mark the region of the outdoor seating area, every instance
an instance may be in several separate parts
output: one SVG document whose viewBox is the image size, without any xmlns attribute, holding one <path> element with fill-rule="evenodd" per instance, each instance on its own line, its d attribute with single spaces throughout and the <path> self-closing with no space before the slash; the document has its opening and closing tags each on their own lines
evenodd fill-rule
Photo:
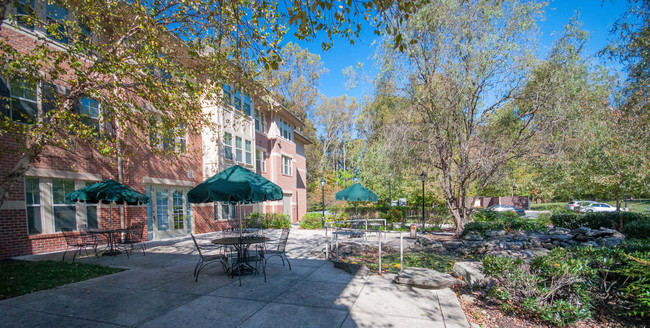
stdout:
<svg viewBox="0 0 650 328">
<path fill-rule="evenodd" d="M 211 258 L 212 254 L 228 254 L 226 249 L 211 242 L 223 236 L 220 232 L 181 237 L 160 241 L 148 241 L 146 256 L 90 256 L 76 259 L 80 262 L 127 269 L 121 272 L 1 301 L 0 314 L 6 321 L 17 327 L 47 326 L 56 321 L 56 326 L 149 327 L 283 327 L 288 325 L 298 327 L 428 327 L 465 328 L 469 326 L 454 292 L 449 289 L 437 290 L 414 289 L 394 284 L 392 274 L 379 275 L 368 272 L 348 273 L 335 267 L 321 255 L 325 245 L 324 231 L 266 229 L 256 232 L 266 237 L 265 270 L 268 279 L 265 283 L 262 274 L 241 275 L 242 285 L 225 273 L 219 257 Z M 270 250 L 282 251 L 282 258 L 291 262 L 284 265 L 274 256 L 269 260 Z M 30 256 L 29 260 L 60 258 L 60 254 Z M 273 242 L 289 239 L 285 246 Z M 200 271 L 201 279 L 191 275 Z"/>
</svg>

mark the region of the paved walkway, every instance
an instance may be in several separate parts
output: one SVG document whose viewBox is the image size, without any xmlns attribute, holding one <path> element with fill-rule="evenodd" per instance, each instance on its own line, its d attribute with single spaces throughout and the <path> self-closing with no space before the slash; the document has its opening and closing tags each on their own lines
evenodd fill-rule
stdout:
<svg viewBox="0 0 650 328">
<path fill-rule="evenodd" d="M 2 301 L 0 303 L 0 327 L 262 327 L 426 327 L 465 328 L 469 326 L 454 292 L 448 289 L 434 291 L 404 287 L 392 283 L 393 275 L 353 275 L 333 267 L 332 263 L 315 256 L 313 251 L 324 248 L 323 232 L 292 230 L 287 248 L 292 267 L 291 271 L 278 260 L 268 262 L 266 284 L 262 275 L 244 276 L 241 288 L 237 278 L 229 279 L 218 264 L 209 265 L 200 274 L 199 281 L 195 283 L 192 273 L 197 256 L 191 239 L 185 238 L 164 242 L 150 242 L 146 255 L 135 253 L 128 259 L 123 255 L 112 257 L 88 257 L 79 261 L 128 268 L 122 272 Z M 201 235 L 199 243 L 208 243 L 216 234 Z M 275 231 L 270 234 L 277 237 L 279 233 Z M 37 256 L 42 259 L 48 256 Z"/>
</svg>

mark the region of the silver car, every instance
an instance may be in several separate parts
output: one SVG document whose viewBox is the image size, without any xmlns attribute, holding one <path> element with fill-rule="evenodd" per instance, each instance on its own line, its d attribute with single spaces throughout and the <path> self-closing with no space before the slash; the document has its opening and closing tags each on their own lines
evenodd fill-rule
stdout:
<svg viewBox="0 0 650 328">
<path fill-rule="evenodd" d="M 580 211 L 581 209 L 586 207 L 597 202 L 593 201 L 590 201 L 588 200 L 586 201 L 573 201 L 569 202 L 566 206 L 566 209 L 570 211 Z"/>
<path fill-rule="evenodd" d="M 593 212 L 615 212 L 616 210 L 616 206 L 612 206 L 608 204 L 604 203 L 593 203 L 580 209 L 580 212 L 584 213 Z"/>
</svg>

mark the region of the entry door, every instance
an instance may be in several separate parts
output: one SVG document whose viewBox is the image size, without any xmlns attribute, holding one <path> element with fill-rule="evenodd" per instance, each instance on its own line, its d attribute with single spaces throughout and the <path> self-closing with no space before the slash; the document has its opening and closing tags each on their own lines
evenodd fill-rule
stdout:
<svg viewBox="0 0 650 328">
<path fill-rule="evenodd" d="M 154 188 L 152 195 L 154 199 L 153 201 L 156 205 L 153 209 L 153 214 L 156 221 L 153 227 L 154 239 L 186 235 L 188 233 L 187 220 L 185 213 L 187 213 L 186 209 L 185 192 L 182 190 L 178 190 L 170 188 Z"/>
<path fill-rule="evenodd" d="M 290 194 L 284 194 L 283 197 L 283 214 L 284 214 L 288 215 L 291 220 L 291 222 L 293 222 L 292 217 L 292 212 L 291 199 L 292 195 Z"/>
</svg>

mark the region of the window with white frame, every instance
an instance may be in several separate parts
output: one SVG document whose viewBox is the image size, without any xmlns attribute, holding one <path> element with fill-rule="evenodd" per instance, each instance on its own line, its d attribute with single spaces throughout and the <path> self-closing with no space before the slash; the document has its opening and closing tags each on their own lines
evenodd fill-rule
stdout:
<svg viewBox="0 0 650 328">
<path fill-rule="evenodd" d="M 88 228 L 91 229 L 97 229 L 99 228 L 98 224 L 97 211 L 97 204 L 93 204 L 85 202 L 86 214 L 86 223 Z M 94 184 L 94 182 L 87 181 L 85 184 L 86 187 Z"/>
<path fill-rule="evenodd" d="M 266 172 L 265 161 L 266 157 L 266 153 L 258 150 L 256 152 L 256 170 L 259 172 Z"/>
<path fill-rule="evenodd" d="M 240 90 L 226 84 L 224 84 L 223 89 L 223 101 L 225 105 L 234 107 L 235 109 L 244 113 L 250 116 L 254 113 L 254 105 L 251 97 L 245 94 Z"/>
<path fill-rule="evenodd" d="M 292 158 L 286 156 L 282 156 L 282 173 L 285 175 L 292 175 Z"/>
<path fill-rule="evenodd" d="M 38 112 L 38 101 L 36 84 L 26 79 L 19 77 L 9 79 L 8 90 L 5 91 L 9 97 L 9 108 L 2 108 L 2 112 L 7 116 L 14 121 L 31 124 L 37 120 Z"/>
<path fill-rule="evenodd" d="M 185 225 L 184 224 L 184 214 L 183 197 L 183 193 L 178 191 L 174 191 L 172 195 L 172 212 L 174 224 L 174 229 L 184 229 Z"/>
<path fill-rule="evenodd" d="M 245 155 L 246 163 L 250 165 L 252 165 L 252 141 L 249 140 L 245 140 Z"/>
<path fill-rule="evenodd" d="M 232 141 L 232 136 L 230 133 L 226 132 L 224 135 L 224 157 L 229 160 L 233 160 Z"/>
<path fill-rule="evenodd" d="M 53 179 L 52 182 L 52 199 L 53 211 L 52 211 L 54 222 L 54 231 L 62 231 L 62 228 L 68 228 L 72 230 L 77 230 L 76 217 L 76 207 L 75 202 L 65 202 L 65 194 L 75 191 L 75 183 L 73 180 Z"/>
<path fill-rule="evenodd" d="M 293 137 L 292 126 L 288 124 L 288 123 L 281 119 L 278 119 L 277 123 L 279 128 L 280 136 L 288 140 L 293 140 Z"/>
<path fill-rule="evenodd" d="M 238 137 L 235 137 L 235 141 L 236 161 L 241 162 L 243 162 L 243 151 L 242 138 Z"/>
<path fill-rule="evenodd" d="M 265 118 L 263 113 L 258 110 L 255 110 L 255 129 L 260 132 L 265 132 Z"/>
<path fill-rule="evenodd" d="M 16 16 L 18 24 L 26 29 L 33 30 L 34 26 L 34 22 L 33 18 L 29 18 L 35 16 L 35 0 L 19 0 L 15 2 L 16 12 Z"/>
<path fill-rule="evenodd" d="M 234 204 L 223 204 L 222 207 L 222 219 L 227 220 L 233 219 L 236 218 L 236 205 Z"/>
<path fill-rule="evenodd" d="M 82 123 L 86 125 L 95 129 L 95 131 L 99 132 L 99 112 L 100 114 L 99 102 L 94 99 L 87 97 L 85 97 L 80 100 L 79 105 L 79 114 L 81 118 Z"/>
<path fill-rule="evenodd" d="M 24 182 L 25 184 L 25 192 L 26 204 L 27 218 L 28 234 L 38 234 L 42 233 L 41 206 L 39 186 L 39 178 L 26 177 Z"/>
<path fill-rule="evenodd" d="M 150 143 L 152 148 L 158 148 L 168 152 L 172 152 L 185 153 L 187 148 L 186 141 L 186 131 L 182 124 L 175 128 L 169 128 L 171 124 L 167 124 L 164 118 L 162 119 L 150 118 L 150 128 L 149 133 Z M 163 129 L 170 129 L 165 133 L 160 133 Z"/>
</svg>

